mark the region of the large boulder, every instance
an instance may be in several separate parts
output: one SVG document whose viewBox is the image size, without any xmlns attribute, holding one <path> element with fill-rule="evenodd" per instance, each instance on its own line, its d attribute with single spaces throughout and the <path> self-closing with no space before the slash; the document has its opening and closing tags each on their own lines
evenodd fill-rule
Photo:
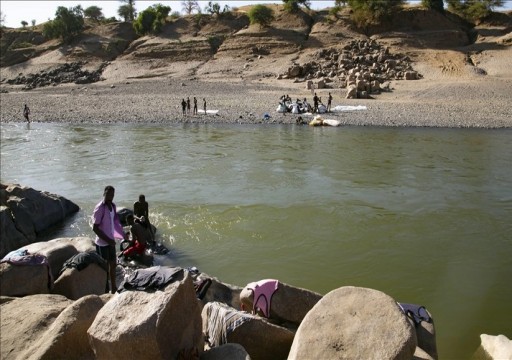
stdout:
<svg viewBox="0 0 512 360">
<path fill-rule="evenodd" d="M 306 316 L 298 329 L 290 351 L 288 359 L 377 359 L 410 360 L 415 352 L 417 343 L 414 329 L 393 298 L 379 291 L 365 288 L 349 287 L 343 287 L 332 291 L 323 297 Z"/>
<path fill-rule="evenodd" d="M 0 205 L 7 207 L 9 211 L 3 209 L 2 220 L 7 222 L 1 226 L 0 257 L 4 256 L 11 251 L 36 240 L 37 234 L 61 222 L 72 214 L 78 212 L 79 208 L 76 204 L 60 196 L 46 192 L 37 191 L 31 188 L 13 184 L 10 185 L 0 184 Z M 20 233 L 23 234 L 24 239 L 20 239 Z"/>
<path fill-rule="evenodd" d="M 96 358 L 111 359 L 156 359 L 175 359 L 180 354 L 201 354 L 204 347 L 204 340 L 201 330 L 201 313 L 194 288 L 192 279 L 188 271 L 183 271 L 177 275 L 176 280 L 169 284 L 162 290 L 157 290 L 153 292 L 137 291 L 125 291 L 116 295 L 100 310 L 88 331 L 89 340 L 94 351 Z"/>
<path fill-rule="evenodd" d="M 94 242 L 90 238 L 82 237 L 76 238 L 60 238 L 48 241 L 34 243 L 23 247 L 31 254 L 38 254 L 46 256 L 50 265 L 51 272 L 54 280 L 58 277 L 64 263 L 66 261 L 80 252 L 93 251 L 95 250 Z"/>
<path fill-rule="evenodd" d="M 202 304 L 204 305 L 210 302 L 220 302 L 228 305 L 233 308 L 237 309 L 241 309 L 240 297 L 241 287 L 221 282 L 221 281 L 214 277 L 211 277 L 204 273 L 202 273 L 196 278 L 196 282 L 207 279 L 211 280 L 211 284 L 209 286 L 202 299 Z"/>
<path fill-rule="evenodd" d="M 224 304 L 217 302 L 212 302 L 205 305 L 202 311 L 203 325 L 203 330 L 211 346 L 215 347 L 223 345 L 227 343 L 236 343 L 241 345 L 247 352 L 252 360 L 266 359 L 271 360 L 286 359 L 294 337 L 294 333 L 286 328 L 272 324 L 261 317 L 231 308 Z"/>
<path fill-rule="evenodd" d="M 31 339 L 26 350 L 22 352 L 19 358 L 32 359 L 94 359 L 94 354 L 88 340 L 87 331 L 99 311 L 105 304 L 99 296 L 91 295 L 82 298 L 66 307 L 40 337 L 36 339 Z"/>
<path fill-rule="evenodd" d="M 93 294 L 97 295 L 101 295 L 105 293 L 105 287 L 107 276 L 107 271 L 97 264 L 93 263 L 81 270 L 77 270 L 76 268 L 68 268 L 63 271 L 55 282 L 51 293 L 62 295 L 72 300 L 76 300 L 84 296 Z"/>
<path fill-rule="evenodd" d="M 512 341 L 504 335 L 492 336 L 494 335 L 480 334 L 481 344 L 478 350 L 475 358 L 498 360 L 499 359 L 512 359 Z"/>
<path fill-rule="evenodd" d="M 278 288 L 272 296 L 270 300 L 270 314 L 269 318 L 275 320 L 283 322 L 288 322 L 298 326 L 307 314 L 323 296 L 319 294 L 305 289 L 296 287 L 280 282 L 278 282 Z M 254 297 L 253 291 L 247 286 L 240 292 L 240 300 L 244 309 L 250 311 L 253 309 Z"/>
<path fill-rule="evenodd" d="M 21 355 L 27 346 L 43 335 L 65 308 L 72 304 L 72 301 L 62 296 L 58 295 L 40 294 L 19 298 L 0 297 L 0 330 L 1 335 L 0 339 L 0 358 L 6 360 L 28 358 Z"/>
<path fill-rule="evenodd" d="M 24 296 L 38 294 L 48 294 L 50 291 L 52 283 L 48 267 L 44 264 L 38 265 L 17 265 L 4 262 L 0 264 L 0 291 L 3 296 Z"/>
</svg>

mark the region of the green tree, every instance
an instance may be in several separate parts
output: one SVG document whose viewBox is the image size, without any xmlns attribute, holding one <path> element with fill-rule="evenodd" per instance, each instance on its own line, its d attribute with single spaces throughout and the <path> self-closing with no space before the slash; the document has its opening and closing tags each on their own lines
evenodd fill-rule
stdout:
<svg viewBox="0 0 512 360">
<path fill-rule="evenodd" d="M 310 1 L 308 0 L 282 0 L 284 4 L 284 9 L 289 12 L 295 12 L 299 10 L 300 6 L 301 5 L 302 5 L 309 9 L 310 7 Z"/>
<path fill-rule="evenodd" d="M 133 25 L 135 30 L 138 35 L 153 34 L 157 34 L 161 31 L 167 17 L 171 10 L 171 8 L 167 6 L 160 4 L 156 4 L 148 8 L 140 13 L 139 14 Z"/>
<path fill-rule="evenodd" d="M 28 22 L 24 20 L 22 20 L 21 23 L 24 29 L 28 24 Z"/>
<path fill-rule="evenodd" d="M 36 24 L 36 20 L 34 19 L 32 19 L 31 22 L 32 27 L 34 27 Z"/>
<path fill-rule="evenodd" d="M 448 10 L 455 13 L 468 20 L 472 21 L 476 21 L 486 17 L 492 12 L 495 7 L 500 7 L 504 5 L 504 0 L 446 0 L 448 6 Z"/>
<path fill-rule="evenodd" d="M 122 18 L 123 18 L 125 22 L 131 21 L 133 22 L 137 15 L 135 7 L 135 0 L 120 0 L 123 4 L 118 9 L 118 15 Z"/>
<path fill-rule="evenodd" d="M 268 26 L 274 19 L 274 13 L 272 9 L 263 5 L 259 4 L 254 6 L 249 10 L 248 15 L 251 24 L 259 24 L 261 28 Z"/>
<path fill-rule="evenodd" d="M 217 15 L 219 16 L 226 13 L 230 12 L 230 7 L 227 5 L 226 4 L 222 10 L 222 11 L 219 3 L 213 3 L 211 0 L 205 8 L 205 12 L 213 15 Z"/>
<path fill-rule="evenodd" d="M 444 4 L 443 0 L 422 0 L 422 4 L 425 8 L 434 10 L 442 12 L 444 11 Z"/>
<path fill-rule="evenodd" d="M 353 11 L 352 18 L 358 27 L 365 27 L 370 24 L 375 22 L 379 22 L 396 11 L 404 5 L 405 0 L 348 0 L 349 5 Z"/>
<path fill-rule="evenodd" d="M 61 37 L 65 42 L 69 42 L 76 36 L 82 32 L 84 25 L 83 11 L 80 5 L 68 8 L 66 8 L 61 6 L 57 8 L 55 15 L 55 19 L 47 22 L 43 28 L 43 35 L 48 38 L 56 38 Z"/>
<path fill-rule="evenodd" d="M 198 11 L 200 10 L 200 6 L 197 0 L 185 0 L 181 2 L 182 6 L 182 10 L 183 10 L 185 14 L 189 15 L 193 13 L 195 11 L 193 10 Z"/>
<path fill-rule="evenodd" d="M 102 12 L 102 8 L 98 8 L 100 7 L 93 5 L 91 6 L 90 6 L 84 10 L 84 16 L 98 22 L 104 19 L 104 16 Z"/>
</svg>

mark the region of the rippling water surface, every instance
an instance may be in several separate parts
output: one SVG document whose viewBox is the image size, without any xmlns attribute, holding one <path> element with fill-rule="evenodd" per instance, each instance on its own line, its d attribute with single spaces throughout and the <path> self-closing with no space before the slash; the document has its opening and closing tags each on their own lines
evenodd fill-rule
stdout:
<svg viewBox="0 0 512 360">
<path fill-rule="evenodd" d="M 109 183 L 116 187 L 116 204 L 129 207 L 143 192 L 150 204 L 152 221 L 158 228 L 159 238 L 172 248 L 170 256 L 157 259 L 163 263 L 184 266 L 195 266 L 225 282 L 242 286 L 251 281 L 270 278 L 323 293 L 345 285 L 369 287 L 383 291 L 399 301 L 425 305 L 434 315 L 440 359 L 469 358 L 479 345 L 479 333 L 504 334 L 511 338 L 512 264 L 512 130 L 417 129 L 348 127 L 322 128 L 288 126 L 178 125 L 166 127 L 145 125 L 64 125 L 36 124 L 1 124 L 1 182 L 14 182 L 61 195 L 77 203 L 82 211 L 50 236 L 94 236 L 88 223 L 94 204 L 101 200 L 103 187 Z"/>
</svg>

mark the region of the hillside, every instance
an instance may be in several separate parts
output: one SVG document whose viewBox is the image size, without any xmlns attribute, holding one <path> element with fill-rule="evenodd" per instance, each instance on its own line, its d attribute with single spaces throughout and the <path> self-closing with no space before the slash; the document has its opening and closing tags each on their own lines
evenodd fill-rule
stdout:
<svg viewBox="0 0 512 360">
<path fill-rule="evenodd" d="M 276 16 L 271 25 L 265 28 L 249 24 L 246 6 L 224 16 L 198 15 L 185 16 L 167 23 L 159 36 L 137 36 L 130 23 L 115 23 L 104 25 L 88 24 L 83 34 L 72 43 L 67 45 L 55 40 L 46 41 L 41 34 L 41 27 L 25 29 L 1 29 L 1 84 L 17 76 L 52 69 L 58 65 L 80 61 L 84 70 L 100 72 L 104 81 L 113 83 L 127 80 L 159 77 L 178 78 L 200 78 L 204 80 L 226 81 L 255 80 L 268 82 L 287 72 L 290 66 L 318 60 L 318 51 L 324 49 L 342 49 L 355 40 L 374 40 L 390 53 L 403 55 L 411 61 L 415 70 L 424 75 L 465 77 L 477 74 L 490 74 L 507 78 L 511 76 L 511 67 L 496 62 L 497 55 L 510 55 L 512 22 L 510 13 L 497 13 L 486 22 L 474 27 L 450 13 L 442 14 L 417 7 L 408 7 L 395 14 L 388 25 L 365 29 L 364 33 L 356 29 L 351 20 L 349 10 L 345 10 L 336 16 L 330 15 L 328 10 L 287 13 L 278 5 L 272 5 Z"/>
</svg>

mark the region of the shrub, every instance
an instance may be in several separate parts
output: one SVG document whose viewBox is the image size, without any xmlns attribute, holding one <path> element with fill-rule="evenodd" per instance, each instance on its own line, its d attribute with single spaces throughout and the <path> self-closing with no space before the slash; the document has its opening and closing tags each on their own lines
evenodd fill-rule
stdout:
<svg viewBox="0 0 512 360">
<path fill-rule="evenodd" d="M 381 22 L 404 4 L 406 0 L 348 0 L 348 3 L 353 11 L 352 18 L 358 27 L 363 28 L 369 24 Z"/>
<path fill-rule="evenodd" d="M 267 27 L 274 19 L 274 13 L 272 9 L 260 4 L 259 4 L 252 7 L 248 13 L 248 16 L 251 24 L 258 24 L 262 27 Z"/>
<path fill-rule="evenodd" d="M 167 6 L 160 4 L 156 4 L 148 8 L 140 13 L 137 18 L 133 25 L 135 32 L 139 35 L 143 35 L 151 33 L 156 34 L 160 33 L 166 18 L 171 10 L 171 8 Z"/>
<path fill-rule="evenodd" d="M 486 17 L 492 12 L 493 8 L 503 6 L 504 2 L 503 0 L 446 0 L 448 6 L 448 10 L 457 14 L 467 20 L 472 21 L 477 21 Z"/>
<path fill-rule="evenodd" d="M 425 8 L 442 12 L 444 11 L 444 4 L 443 0 L 422 0 L 422 4 Z"/>
<path fill-rule="evenodd" d="M 76 36 L 82 32 L 84 25 L 83 11 L 80 5 L 68 9 L 64 7 L 58 7 L 56 11 L 56 16 L 54 20 L 51 20 L 46 23 L 43 28 L 43 35 L 48 38 L 56 38 L 61 37 L 65 42 L 69 42 Z"/>
<path fill-rule="evenodd" d="M 104 16 L 102 12 L 102 9 L 97 6 L 93 6 L 90 6 L 84 10 L 84 16 L 98 22 L 103 19 L 104 19 Z"/>
<path fill-rule="evenodd" d="M 310 4 L 309 0 L 283 0 L 284 5 L 284 9 L 289 12 L 296 12 L 300 9 L 300 5 L 302 5 L 309 9 L 310 5 Z"/>
</svg>

